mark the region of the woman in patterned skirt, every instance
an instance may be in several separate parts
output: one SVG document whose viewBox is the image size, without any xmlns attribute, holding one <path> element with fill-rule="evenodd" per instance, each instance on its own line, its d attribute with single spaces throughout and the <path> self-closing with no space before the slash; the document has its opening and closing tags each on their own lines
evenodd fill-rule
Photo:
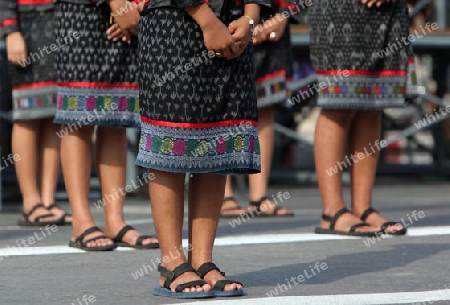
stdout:
<svg viewBox="0 0 450 305">
<path fill-rule="evenodd" d="M 65 124 L 61 131 L 62 139 L 62 165 L 66 186 L 73 215 L 73 230 L 70 246 L 89 251 L 111 250 L 120 245 L 137 248 L 158 248 L 157 240 L 149 236 L 142 236 L 135 230 L 124 222 L 123 216 L 124 192 L 127 146 L 126 131 L 125 127 L 139 127 L 139 107 L 137 77 L 137 39 L 129 37 L 136 33 L 139 16 L 137 9 L 132 9 L 115 18 L 116 24 L 110 26 L 111 12 L 120 12 L 122 7 L 127 7 L 127 1 L 114 0 L 108 4 L 101 0 L 95 1 L 81 0 L 76 3 L 72 0 L 62 1 L 56 3 L 54 22 L 54 39 L 79 36 L 55 52 L 58 86 L 57 111 L 54 122 Z M 88 197 L 92 164 L 92 137 L 94 126 L 98 126 L 97 133 L 95 159 L 103 196 L 104 222 L 103 232 L 96 226 L 90 211 L 90 206 Z M 148 181 L 147 177 L 137 178 Z"/>
<path fill-rule="evenodd" d="M 24 217 L 17 224 L 25 226 L 37 226 L 57 224 L 70 224 L 73 219 L 54 203 L 56 186 L 60 163 L 60 140 L 56 133 L 60 128 L 52 122 L 56 109 L 56 80 L 53 69 L 53 61 L 48 49 L 52 43 L 52 28 L 53 0 L 46 0 L 33 4 L 23 1 L 0 0 L 0 32 L 2 36 L 6 36 L 6 43 L 12 87 L 12 98 L 13 102 L 12 113 L 13 128 L 12 133 L 12 154 L 23 202 Z"/>
<path fill-rule="evenodd" d="M 277 217 L 294 216 L 289 209 L 278 205 L 278 201 L 267 194 L 267 189 L 272 160 L 274 140 L 274 105 L 285 102 L 288 97 L 286 83 L 292 73 L 292 60 L 289 21 L 289 15 L 298 11 L 293 1 L 279 0 L 272 2 L 271 7 L 262 7 L 260 15 L 260 23 L 255 29 L 253 41 L 254 45 L 253 59 L 256 78 L 256 91 L 258 103 L 258 136 L 260 140 L 261 152 L 261 173 L 249 176 L 249 195 L 250 203 L 249 212 L 256 216 L 270 216 Z M 228 176 L 225 191 L 221 214 L 222 217 L 234 217 L 245 214 L 247 211 L 240 207 L 234 197 L 231 180 L 231 176 Z"/>
<path fill-rule="evenodd" d="M 189 183 L 189 258 L 181 253 L 168 261 L 163 260 L 158 269 L 161 274 L 159 287 L 155 287 L 154 294 L 168 297 L 191 298 L 243 295 L 242 284 L 232 280 L 226 280 L 212 260 L 212 252 L 224 191 L 226 174 L 245 174 L 258 173 L 260 169 L 259 146 L 257 132 L 257 112 L 252 59 L 252 47 L 249 43 L 251 36 L 252 24 L 259 16 L 259 6 L 249 1 L 243 1 L 245 8 L 231 1 L 208 0 L 208 4 L 194 0 L 172 2 L 176 6 L 170 6 L 170 0 L 151 1 L 144 9 L 140 24 L 139 43 L 141 118 L 141 140 L 136 164 L 150 169 L 155 178 L 149 185 L 153 218 L 161 246 L 161 257 L 170 256 L 175 249 L 181 248 L 184 207 L 184 185 L 186 173 L 192 173 Z"/>
<path fill-rule="evenodd" d="M 318 85 L 315 89 L 319 91 L 317 106 L 322 108 L 316 127 L 315 144 L 315 158 L 319 187 L 323 203 L 323 213 L 320 227 L 316 228 L 316 233 L 329 234 L 362 235 L 373 235 L 379 232 L 398 235 L 406 233 L 406 229 L 399 223 L 388 221 L 372 208 L 372 193 L 379 150 L 387 146 L 385 141 L 380 142 L 381 116 L 381 109 L 404 107 L 406 100 L 415 96 L 417 90 L 412 49 L 409 37 L 408 14 L 406 0 L 386 1 L 381 0 L 341 1 L 315 1 L 311 7 L 309 23 L 311 28 L 311 59 L 318 76 Z M 350 166 L 352 203 L 352 211 L 347 210 L 343 199 L 341 171 Z"/>
</svg>

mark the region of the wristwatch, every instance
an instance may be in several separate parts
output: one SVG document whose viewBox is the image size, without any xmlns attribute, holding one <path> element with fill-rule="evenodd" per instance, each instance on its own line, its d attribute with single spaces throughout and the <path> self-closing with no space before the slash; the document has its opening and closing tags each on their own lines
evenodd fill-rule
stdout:
<svg viewBox="0 0 450 305">
<path fill-rule="evenodd" d="M 252 33 L 254 32 L 255 26 L 255 22 L 251 17 L 244 15 L 245 16 L 241 16 L 248 19 L 249 20 L 249 24 L 252 25 Z"/>
</svg>

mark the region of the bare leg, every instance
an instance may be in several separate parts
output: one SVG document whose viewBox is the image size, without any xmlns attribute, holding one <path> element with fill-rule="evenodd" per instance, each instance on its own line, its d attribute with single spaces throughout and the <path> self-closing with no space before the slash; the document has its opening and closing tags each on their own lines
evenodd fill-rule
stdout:
<svg viewBox="0 0 450 305">
<path fill-rule="evenodd" d="M 345 207 L 345 204 L 342 193 L 342 173 L 337 166 L 338 162 L 343 162 L 346 149 L 347 136 L 355 111 L 349 110 L 322 110 L 317 121 L 314 148 L 316 170 L 320 192 L 323 204 L 323 214 L 333 216 L 341 209 Z M 341 216 L 336 224 L 335 230 L 347 231 L 354 225 L 361 222 L 357 217 L 349 213 Z M 377 231 L 376 227 L 359 227 L 356 232 L 373 231 Z M 321 227 L 325 228 L 329 228 L 329 223 L 321 219 Z M 331 168 L 337 169 L 337 173 L 331 173 Z"/>
<path fill-rule="evenodd" d="M 126 192 L 125 193 L 126 163 L 127 145 L 126 132 L 126 128 L 99 127 L 97 132 L 96 151 L 96 161 L 101 184 L 102 192 L 105 204 L 104 209 L 104 216 L 105 220 L 104 231 L 107 236 L 114 238 L 121 229 L 126 225 L 123 215 L 123 209 Z M 129 244 L 136 244 L 137 239 L 141 234 L 135 230 L 130 230 L 123 236 L 123 241 Z M 154 238 L 148 238 L 143 241 L 143 245 L 154 243 L 158 243 L 158 240 Z"/>
<path fill-rule="evenodd" d="M 42 202 L 45 206 L 49 206 L 54 203 L 57 182 L 60 166 L 60 150 L 61 142 L 56 133 L 60 130 L 61 126 L 53 123 L 53 119 L 47 119 L 41 121 L 41 130 L 42 134 L 39 147 L 40 155 L 40 186 Z M 61 218 L 65 213 L 60 207 L 54 207 L 51 212 Z M 66 216 L 65 221 L 69 222 L 73 221 L 71 216 Z"/>
<path fill-rule="evenodd" d="M 263 197 L 267 196 L 267 189 L 270 173 L 273 153 L 274 137 L 274 111 L 273 107 L 266 107 L 258 110 L 258 134 L 260 146 L 261 158 L 261 173 L 249 175 L 249 179 L 250 201 L 258 201 Z M 270 200 L 265 200 L 261 205 L 261 210 L 267 214 L 273 214 L 276 205 Z M 288 208 L 281 207 L 277 210 L 277 214 L 288 214 L 292 213 Z M 250 207 L 250 211 L 254 209 L 254 207 Z"/>
<path fill-rule="evenodd" d="M 221 215 L 236 215 L 236 216 L 245 214 L 246 210 L 239 208 L 239 206 L 237 202 L 234 197 L 234 193 L 232 184 L 232 180 L 230 175 L 227 175 L 226 178 L 225 190 L 224 199 L 222 205 Z"/>
<path fill-rule="evenodd" d="M 350 132 L 349 143 L 349 147 L 350 153 L 354 155 L 356 162 L 352 163 L 351 172 L 352 206 L 352 211 L 356 216 L 360 217 L 366 209 L 372 206 L 372 193 L 375 180 L 377 163 L 379 155 L 380 144 L 379 143 L 381 127 L 381 111 L 358 111 L 354 117 Z M 379 230 L 382 224 L 388 220 L 373 212 L 365 221 Z M 390 226 L 387 231 L 403 229 L 400 224 L 400 227 Z"/>
<path fill-rule="evenodd" d="M 61 153 L 62 167 L 66 188 L 69 198 L 71 209 L 73 214 L 72 235 L 72 241 L 89 228 L 95 226 L 94 220 L 90 211 L 89 195 L 92 159 L 91 145 L 92 147 L 91 137 L 94 126 L 84 126 L 63 137 L 61 141 Z M 113 241 L 109 239 L 99 239 L 88 243 L 88 247 L 112 245 Z M 84 240 L 96 237 L 104 233 L 98 232 L 94 232 L 86 236 Z"/>
<path fill-rule="evenodd" d="M 189 239 L 192 249 L 189 260 L 194 268 L 197 269 L 205 262 L 212 262 L 212 255 L 214 242 L 220 214 L 220 210 L 224 193 L 225 181 L 225 176 L 214 174 L 198 174 L 190 178 L 189 193 Z M 204 280 L 208 282 L 213 287 L 218 280 L 226 279 L 225 277 L 215 270 L 206 273 Z M 238 289 L 242 289 L 242 285 L 238 285 L 234 283 L 226 286 L 224 291 L 229 291 Z"/>
<path fill-rule="evenodd" d="M 23 200 L 23 209 L 25 213 L 28 213 L 36 204 L 41 203 L 41 195 L 39 191 L 37 180 L 38 157 L 36 153 L 38 144 L 40 129 L 40 120 L 28 120 L 26 121 L 18 121 L 13 124 L 12 137 L 12 155 L 20 159 L 14 163 L 15 169 Z M 49 214 L 48 210 L 42 207 L 37 209 L 29 218 L 30 221 L 34 221 L 37 216 Z M 41 218 L 41 221 L 56 221 L 60 218 L 57 215 L 48 217 Z"/>
<path fill-rule="evenodd" d="M 171 271 L 181 264 L 187 261 L 182 251 L 176 251 L 182 247 L 182 234 L 184 211 L 184 184 L 185 174 L 163 172 L 154 170 L 155 179 L 149 182 L 149 190 L 151 201 L 152 214 L 156 231 L 160 241 L 160 248 L 162 261 L 161 265 Z M 201 279 L 193 272 L 186 272 L 175 280 L 170 287 L 174 292 L 176 287 L 180 284 Z M 202 287 L 198 286 L 184 289 L 183 292 L 192 292 L 211 291 L 211 285 L 203 285 Z M 162 286 L 167 277 L 160 275 L 160 285 Z M 166 264 L 164 257 L 170 258 Z"/>
</svg>

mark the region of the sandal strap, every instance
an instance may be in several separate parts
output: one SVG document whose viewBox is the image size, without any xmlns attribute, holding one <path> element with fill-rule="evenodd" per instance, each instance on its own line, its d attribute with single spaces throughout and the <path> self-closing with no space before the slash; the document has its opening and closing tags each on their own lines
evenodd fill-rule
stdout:
<svg viewBox="0 0 450 305">
<path fill-rule="evenodd" d="M 87 235 L 98 231 L 102 232 L 101 229 L 96 226 L 92 226 L 94 227 L 89 228 L 86 230 L 75 239 L 75 241 L 76 243 L 81 245 L 83 241 L 83 240 L 86 236 Z"/>
<path fill-rule="evenodd" d="M 370 214 L 374 213 L 378 213 L 379 212 L 371 207 L 370 207 L 366 210 L 365 210 L 360 218 L 363 221 L 365 221 Z"/>
<path fill-rule="evenodd" d="M 249 201 L 249 205 L 251 206 L 255 206 L 256 209 L 260 208 L 260 207 L 262 203 L 262 201 Z"/>
<path fill-rule="evenodd" d="M 369 224 L 362 222 L 363 223 L 359 223 L 354 225 L 350 228 L 349 232 L 356 232 L 356 229 L 360 227 L 366 226 L 370 226 Z"/>
<path fill-rule="evenodd" d="M 328 222 L 330 222 L 330 229 L 333 230 L 334 230 L 336 222 L 340 216 L 341 216 L 347 213 L 351 213 L 350 212 L 347 208 L 344 207 L 336 213 L 333 217 L 323 214 L 322 215 L 322 219 Z"/>
<path fill-rule="evenodd" d="M 382 232 L 386 232 L 387 227 L 392 226 L 396 226 L 394 225 L 400 224 L 402 227 L 401 231 L 402 230 L 404 229 L 403 225 L 402 225 L 398 222 L 388 221 L 382 224 L 384 225 L 381 226 L 381 230 Z"/>
<path fill-rule="evenodd" d="M 42 218 L 56 216 L 53 214 L 50 213 L 42 215 L 36 217 L 34 221 L 35 222 L 40 222 L 40 221 Z"/>
<path fill-rule="evenodd" d="M 206 274 L 212 270 L 216 270 L 222 274 L 224 277 L 225 275 L 225 273 L 220 271 L 220 270 L 214 263 L 210 262 L 205 262 L 207 263 L 204 263 L 198 268 L 196 272 L 199 277 L 203 279 Z"/>
<path fill-rule="evenodd" d="M 82 241 L 81 244 L 82 247 L 87 247 L 87 244 L 93 241 L 95 241 L 101 239 L 111 239 L 105 235 L 99 235 L 99 236 L 89 239 L 85 241 Z"/>
<path fill-rule="evenodd" d="M 206 281 L 202 280 L 196 280 L 188 282 L 181 284 L 180 284 L 175 288 L 175 292 L 181 292 L 186 288 L 188 288 L 198 286 L 202 286 L 208 284 Z"/>
<path fill-rule="evenodd" d="M 36 204 L 28 213 L 23 213 L 23 218 L 24 216 L 25 221 L 29 221 L 28 217 L 39 208 L 44 207 L 45 209 L 45 206 L 41 203 Z"/>
<path fill-rule="evenodd" d="M 123 238 L 126 233 L 131 230 L 135 230 L 132 226 L 128 225 L 126 225 L 121 229 L 113 240 L 115 242 L 123 242 Z"/>
<path fill-rule="evenodd" d="M 226 285 L 233 284 L 233 283 L 243 285 L 241 286 L 245 286 L 243 284 L 237 281 L 232 280 L 228 279 L 223 279 L 225 280 L 221 280 L 217 281 L 213 288 L 213 290 L 218 291 L 223 291 L 225 289 Z"/>
<path fill-rule="evenodd" d="M 190 264 L 186 262 L 181 264 L 172 271 L 170 271 L 166 268 L 162 266 L 159 263 L 158 267 L 158 272 L 162 275 L 166 277 L 166 279 L 163 286 L 165 288 L 170 289 L 170 284 L 178 277 L 187 272 L 196 272 L 196 271 Z"/>
<path fill-rule="evenodd" d="M 249 204 L 255 206 L 256 208 L 260 208 L 260 205 L 261 207 L 263 201 L 268 200 L 272 200 L 272 198 L 267 196 L 263 196 L 265 197 L 260 197 L 262 198 L 258 201 L 250 201 Z"/>
<path fill-rule="evenodd" d="M 143 241 L 147 239 L 154 238 L 156 237 L 149 235 L 141 235 L 141 237 L 140 235 L 136 241 L 136 245 L 141 246 L 143 246 Z"/>
<path fill-rule="evenodd" d="M 224 199 L 223 197 L 223 202 L 230 201 L 236 201 L 236 198 L 234 197 L 225 197 Z"/>
<path fill-rule="evenodd" d="M 55 203 L 53 203 L 46 207 L 48 210 L 50 210 L 54 208 L 59 208 L 59 206 Z"/>
<path fill-rule="evenodd" d="M 238 205 L 238 206 L 229 207 L 225 208 L 221 208 L 221 211 L 226 211 L 239 210 L 243 209 L 242 207 Z"/>
</svg>

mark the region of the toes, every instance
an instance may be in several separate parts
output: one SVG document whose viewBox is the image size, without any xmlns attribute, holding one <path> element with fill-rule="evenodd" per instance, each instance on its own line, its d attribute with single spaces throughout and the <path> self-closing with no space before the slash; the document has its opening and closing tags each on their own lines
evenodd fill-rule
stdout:
<svg viewBox="0 0 450 305">
<path fill-rule="evenodd" d="M 400 231 L 404 228 L 403 227 L 400 223 L 396 223 L 398 224 L 388 226 L 386 229 L 386 231 L 390 233 L 394 233 L 398 231 Z"/>
<path fill-rule="evenodd" d="M 149 239 L 145 239 L 143 242 L 143 245 L 147 245 L 156 243 L 160 243 L 159 242 L 156 238 L 147 238 Z"/>
<path fill-rule="evenodd" d="M 210 291 L 212 290 L 212 286 L 208 284 L 206 284 L 202 286 L 202 290 L 206 292 Z"/>
<path fill-rule="evenodd" d="M 237 285 L 234 283 L 226 285 L 224 290 L 227 291 L 232 291 L 237 289 Z"/>
</svg>

